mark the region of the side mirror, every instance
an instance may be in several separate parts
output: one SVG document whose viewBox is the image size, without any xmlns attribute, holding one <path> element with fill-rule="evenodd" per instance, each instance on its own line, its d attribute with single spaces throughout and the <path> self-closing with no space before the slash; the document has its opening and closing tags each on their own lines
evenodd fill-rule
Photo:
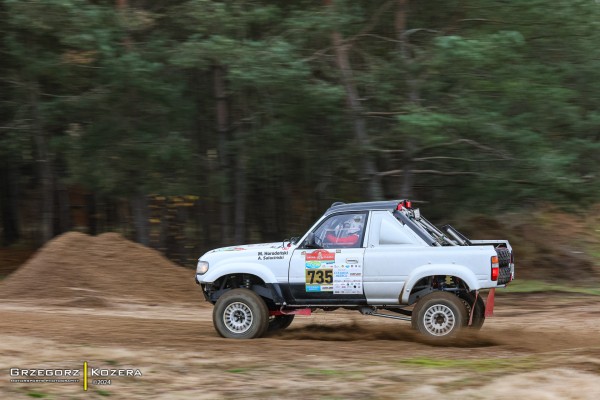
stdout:
<svg viewBox="0 0 600 400">
<path fill-rule="evenodd" d="M 310 232 L 307 236 L 307 237 L 304 243 L 304 247 L 308 248 L 312 248 L 316 247 L 315 235 L 314 232 Z"/>
</svg>

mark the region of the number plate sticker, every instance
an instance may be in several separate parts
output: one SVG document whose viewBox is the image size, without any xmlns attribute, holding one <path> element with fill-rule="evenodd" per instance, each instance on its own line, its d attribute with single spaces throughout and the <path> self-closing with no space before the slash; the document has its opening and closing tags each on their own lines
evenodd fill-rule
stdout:
<svg viewBox="0 0 600 400">
<path fill-rule="evenodd" d="M 316 250 L 305 255 L 305 276 L 306 292 L 333 292 L 333 269 L 335 262 L 335 253 L 324 250 Z"/>
<path fill-rule="evenodd" d="M 320 291 L 333 290 L 333 268 L 320 268 L 316 269 L 310 268 L 305 269 L 305 278 L 306 285 L 315 285 L 328 286 L 326 287 L 322 287 Z"/>
<path fill-rule="evenodd" d="M 362 265 L 360 262 L 356 264 L 336 263 L 336 253 L 320 249 L 305 254 L 305 288 L 306 292 L 332 292 L 335 294 L 363 294 L 362 281 Z"/>
</svg>

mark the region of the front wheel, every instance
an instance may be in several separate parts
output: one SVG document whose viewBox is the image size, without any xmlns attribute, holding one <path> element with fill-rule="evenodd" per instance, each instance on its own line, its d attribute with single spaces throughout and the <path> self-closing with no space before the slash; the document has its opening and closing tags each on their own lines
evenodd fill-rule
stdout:
<svg viewBox="0 0 600 400">
<path fill-rule="evenodd" d="M 455 295 L 447 292 L 437 291 L 425 296 L 418 301 L 413 310 L 412 317 L 412 324 L 425 338 L 435 341 L 444 341 L 455 337 L 467 323 L 467 310 L 462 300 Z"/>
<path fill-rule="evenodd" d="M 267 329 L 269 324 L 269 312 L 265 301 L 253 291 L 246 289 L 232 289 L 221 296 L 217 301 L 213 310 L 213 323 L 216 330 L 221 336 L 226 338 L 247 339 L 257 338 L 263 336 Z"/>
</svg>

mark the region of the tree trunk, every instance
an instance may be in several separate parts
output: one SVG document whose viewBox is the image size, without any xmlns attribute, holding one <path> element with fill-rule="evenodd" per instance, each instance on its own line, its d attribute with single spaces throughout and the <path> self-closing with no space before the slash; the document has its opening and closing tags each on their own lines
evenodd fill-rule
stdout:
<svg viewBox="0 0 600 400">
<path fill-rule="evenodd" d="M 419 89 L 417 81 L 411 74 L 410 64 L 412 63 L 408 38 L 406 35 L 407 19 L 409 0 L 398 0 L 395 16 L 395 29 L 398 42 L 398 51 L 400 55 L 406 76 L 407 76 L 406 83 L 408 90 L 408 102 L 417 106 L 420 105 L 420 98 Z M 412 160 L 416 149 L 416 145 L 413 137 L 407 137 L 405 143 L 405 148 L 402 169 L 403 167 L 402 181 L 400 191 L 400 197 L 408 199 L 413 197 L 414 177 L 413 169 L 414 165 Z"/>
<path fill-rule="evenodd" d="M 2 239 L 2 245 L 7 246 L 15 243 L 19 240 L 20 236 L 18 213 L 18 195 L 17 180 L 14 167 L 11 160 L 7 158 L 3 158 L 0 167 L 0 207 L 3 236 Z"/>
<path fill-rule="evenodd" d="M 98 212 L 97 208 L 96 195 L 93 193 L 85 195 L 85 211 L 87 216 L 88 226 L 88 233 L 91 235 L 96 235 L 98 231 Z"/>
<path fill-rule="evenodd" d="M 42 243 L 49 241 L 54 235 L 54 188 L 53 169 L 48 146 L 49 139 L 42 122 L 39 104 L 39 85 L 33 82 L 30 87 L 30 102 L 32 122 L 32 127 L 36 146 L 38 170 L 41 184 L 41 214 L 40 218 L 41 228 L 41 239 Z"/>
<path fill-rule="evenodd" d="M 207 200 L 200 200 L 200 209 L 197 213 L 197 217 L 199 218 L 198 223 L 201 227 L 202 233 L 202 243 L 204 248 L 212 247 L 212 237 L 211 233 L 212 227 L 212 219 L 213 211 L 211 205 Z"/>
<path fill-rule="evenodd" d="M 225 87 L 225 70 L 223 66 L 218 65 L 213 68 L 214 78 L 214 93 L 216 101 L 216 108 L 218 143 L 218 154 L 221 172 L 223 179 L 221 183 L 220 204 L 221 239 L 222 243 L 229 243 L 231 240 L 231 201 L 230 178 L 230 158 L 228 148 L 230 130 L 228 122 L 229 117 L 227 99 Z"/>
<path fill-rule="evenodd" d="M 149 232 L 148 203 L 147 198 L 143 193 L 139 193 L 131 199 L 131 204 L 134 222 L 135 236 L 137 242 L 146 246 L 150 245 L 149 244 Z"/>
<path fill-rule="evenodd" d="M 72 229 L 71 210 L 71 206 L 68 189 L 61 179 L 67 175 L 66 167 L 61 167 L 60 172 L 56 171 L 57 178 L 55 184 L 55 199 L 57 203 L 56 209 L 57 213 L 55 220 L 56 223 L 54 232 L 59 233 L 64 233 Z M 58 171 L 58 163 L 55 163 L 56 168 Z"/>
<path fill-rule="evenodd" d="M 116 0 L 116 7 L 124 18 L 126 18 L 126 12 L 129 6 L 128 4 L 128 0 Z M 132 48 L 131 47 L 131 38 L 127 34 L 123 39 L 122 44 L 128 49 Z"/>
<path fill-rule="evenodd" d="M 369 200 L 376 200 L 383 198 L 383 193 L 380 179 L 377 175 L 377 170 L 370 147 L 370 141 L 368 135 L 364 113 L 364 109 L 360 101 L 359 95 L 354 81 L 352 68 L 349 61 L 348 50 L 348 44 L 344 43 L 340 32 L 334 31 L 332 34 L 332 40 L 336 57 L 336 63 L 340 73 L 342 82 L 344 86 L 353 124 L 354 136 L 359 145 L 366 152 L 361 155 L 361 164 L 363 179 L 367 181 L 367 192 Z M 331 0 L 325 0 L 325 4 L 332 9 Z"/>
<path fill-rule="evenodd" d="M 245 172 L 246 162 L 243 142 L 238 142 L 238 150 L 236 156 L 235 179 L 235 238 L 235 242 L 240 244 L 246 241 L 245 235 L 246 231 L 246 201 L 247 197 L 246 170 Z"/>
</svg>

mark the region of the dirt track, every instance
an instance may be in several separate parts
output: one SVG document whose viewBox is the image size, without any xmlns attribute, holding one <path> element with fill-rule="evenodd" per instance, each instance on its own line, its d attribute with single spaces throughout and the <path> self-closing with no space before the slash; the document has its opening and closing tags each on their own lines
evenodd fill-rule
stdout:
<svg viewBox="0 0 600 400">
<path fill-rule="evenodd" d="M 110 307 L 93 308 L 51 305 L 42 306 L 34 300 L 6 301 L 0 306 L 0 370 L 6 371 L 0 382 L 0 398 L 28 398 L 32 395 L 45 395 L 49 398 L 161 398 L 323 398 L 391 399 L 398 398 L 485 398 L 600 399 L 600 304 L 595 297 L 540 294 L 497 296 L 496 317 L 488 320 L 480 334 L 449 347 L 431 346 L 420 342 L 406 323 L 365 316 L 350 312 L 323 313 L 297 319 L 288 330 L 267 338 L 249 341 L 233 341 L 219 338 L 212 327 L 211 310 L 205 303 L 156 306 L 140 303 L 109 301 Z M 9 368 L 74 368 L 85 360 L 91 365 L 113 368 L 139 368 L 144 376 L 136 378 L 114 377 L 110 386 L 91 386 L 86 394 L 78 384 L 36 383 L 10 383 Z"/>
<path fill-rule="evenodd" d="M 496 317 L 486 322 L 481 333 L 448 346 L 432 346 L 421 342 L 406 322 L 363 316 L 355 312 L 316 313 L 309 317 L 298 317 L 287 330 L 263 339 L 244 341 L 227 340 L 218 337 L 212 326 L 212 307 L 204 302 L 199 289 L 193 282 L 193 271 L 175 266 L 156 252 L 113 234 L 92 237 L 78 233 L 68 233 L 48 243 L 15 272 L 0 283 L 0 399 L 41 397 L 46 398 L 187 399 L 240 399 L 245 398 L 278 399 L 345 399 L 450 398 L 599 399 L 600 394 L 600 304 L 598 297 L 557 294 L 504 295 L 499 291 L 496 302 Z M 113 377 L 110 385 L 91 385 L 85 393 L 80 383 L 11 383 L 10 368 L 34 369 L 81 368 L 84 361 L 97 368 L 136 368 L 142 370 L 142 377 Z"/>
</svg>

